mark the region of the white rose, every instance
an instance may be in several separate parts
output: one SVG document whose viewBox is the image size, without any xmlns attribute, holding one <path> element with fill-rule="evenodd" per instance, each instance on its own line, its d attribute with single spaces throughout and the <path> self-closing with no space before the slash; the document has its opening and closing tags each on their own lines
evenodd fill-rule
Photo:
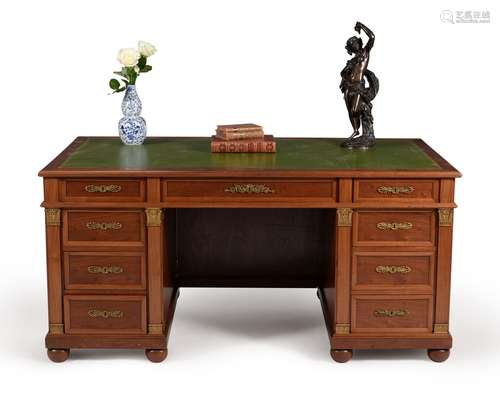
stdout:
<svg viewBox="0 0 500 395">
<path fill-rule="evenodd" d="M 132 48 L 124 48 L 119 51 L 117 58 L 118 61 L 126 67 L 132 67 L 136 66 L 139 60 L 141 55 L 136 49 Z"/>
<path fill-rule="evenodd" d="M 146 57 L 152 56 L 156 51 L 156 50 L 155 46 L 147 42 L 143 41 L 139 41 L 138 43 L 138 47 L 140 54 Z"/>
</svg>

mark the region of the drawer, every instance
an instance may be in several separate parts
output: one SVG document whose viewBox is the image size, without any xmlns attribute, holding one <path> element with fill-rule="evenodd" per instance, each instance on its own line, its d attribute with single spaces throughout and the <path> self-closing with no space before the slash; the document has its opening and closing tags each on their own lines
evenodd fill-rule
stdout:
<svg viewBox="0 0 500 395">
<path fill-rule="evenodd" d="M 60 181 L 60 198 L 62 201 L 85 202 L 97 202 L 101 201 L 118 202 L 144 202 L 146 197 L 145 188 L 145 181 L 141 179 L 68 179 Z"/>
<path fill-rule="evenodd" d="M 368 210 L 356 211 L 353 215 L 353 244 L 360 246 L 374 246 L 379 245 L 402 246 L 433 246 L 435 241 L 435 213 L 433 210 L 417 211 L 406 210 L 396 211 L 380 210 L 382 211 Z"/>
<path fill-rule="evenodd" d="M 146 296 L 106 296 L 84 295 L 72 295 L 64 297 L 65 333 L 146 333 Z"/>
<path fill-rule="evenodd" d="M 251 200 L 278 200 L 284 198 L 313 199 L 336 199 L 336 180 L 330 180 L 251 180 L 247 179 L 239 180 L 231 180 L 218 179 L 214 180 L 165 180 L 163 183 L 163 200 L 175 200 L 177 197 L 184 200 L 191 199 L 199 200 L 203 198 L 221 200 L 236 200 L 240 199 Z"/>
<path fill-rule="evenodd" d="M 430 252 L 417 253 L 397 252 L 357 252 L 353 254 L 352 277 L 352 289 L 355 291 L 384 289 L 389 290 L 408 289 L 417 290 L 423 293 L 432 293 L 434 278 L 434 253 Z"/>
<path fill-rule="evenodd" d="M 144 218 L 144 214 L 142 210 L 118 210 L 114 211 L 106 210 L 65 210 L 63 222 L 63 236 L 65 245 L 78 247 L 85 246 L 119 246 L 124 247 L 128 246 L 135 247 L 144 245 L 145 233 Z"/>
<path fill-rule="evenodd" d="M 146 289 L 146 278 L 145 257 L 143 253 L 123 252 L 66 252 L 64 255 L 64 272 L 65 288 L 69 290 L 78 289 L 115 289 L 119 290 L 132 289 Z"/>
<path fill-rule="evenodd" d="M 431 332 L 433 319 L 432 314 L 432 295 L 418 296 L 398 296 L 376 295 L 358 295 L 353 297 L 352 302 L 352 332 Z"/>
<path fill-rule="evenodd" d="M 427 203 L 438 202 L 439 198 L 439 180 L 411 179 L 361 179 L 354 181 L 354 202 L 382 202 L 386 201 L 401 202 L 416 202 Z"/>
</svg>

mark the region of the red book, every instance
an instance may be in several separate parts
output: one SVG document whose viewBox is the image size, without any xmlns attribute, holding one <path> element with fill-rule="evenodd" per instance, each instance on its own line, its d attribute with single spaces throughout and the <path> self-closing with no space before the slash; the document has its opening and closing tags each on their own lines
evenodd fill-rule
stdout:
<svg viewBox="0 0 500 395">
<path fill-rule="evenodd" d="M 258 139 L 236 140 L 229 141 L 221 139 L 216 136 L 212 136 L 211 145 L 211 152 L 214 153 L 276 153 L 276 142 L 272 135 L 265 135 L 264 138 Z"/>
</svg>

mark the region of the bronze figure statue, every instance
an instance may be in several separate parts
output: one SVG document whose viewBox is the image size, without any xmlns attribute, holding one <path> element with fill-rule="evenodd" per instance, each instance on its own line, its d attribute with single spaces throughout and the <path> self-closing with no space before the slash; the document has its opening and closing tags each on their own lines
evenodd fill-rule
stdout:
<svg viewBox="0 0 500 395">
<path fill-rule="evenodd" d="M 354 55 L 347 63 L 341 73 L 341 81 L 340 88 L 343 93 L 353 131 L 352 135 L 341 145 L 344 147 L 351 148 L 366 149 L 375 145 L 375 137 L 373 127 L 373 117 L 371 113 L 372 106 L 371 102 L 378 93 L 379 83 L 377 78 L 374 73 L 368 70 L 370 52 L 374 44 L 375 36 L 371 30 L 358 21 L 353 29 L 360 34 L 361 30 L 368 36 L 368 43 L 363 47 L 363 43 L 360 37 L 354 36 L 348 39 L 345 47 L 349 55 Z M 360 136 L 359 128 L 362 127 L 362 135 Z M 368 87 L 365 86 L 365 78 L 368 83 Z"/>
</svg>

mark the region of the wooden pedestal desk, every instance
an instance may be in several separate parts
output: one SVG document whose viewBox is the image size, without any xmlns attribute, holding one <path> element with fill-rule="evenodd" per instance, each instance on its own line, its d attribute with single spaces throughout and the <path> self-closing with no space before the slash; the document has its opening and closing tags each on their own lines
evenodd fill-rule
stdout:
<svg viewBox="0 0 500 395">
<path fill-rule="evenodd" d="M 167 356 L 167 342 L 180 287 L 317 287 L 335 362 L 345 362 L 352 357 L 352 349 L 427 349 L 430 359 L 440 362 L 447 358 L 452 344 L 449 328 L 450 280 L 455 179 L 461 174 L 420 139 L 378 139 L 376 147 L 367 151 L 353 151 L 341 148 L 339 139 L 279 138 L 277 154 L 211 154 L 209 138 L 149 137 L 143 146 L 125 146 L 114 137 L 79 137 L 43 170 L 47 252 L 49 331 L 45 340 L 50 360 L 61 362 L 68 357 L 70 348 L 143 348 L 151 361 L 160 362 Z"/>
</svg>

